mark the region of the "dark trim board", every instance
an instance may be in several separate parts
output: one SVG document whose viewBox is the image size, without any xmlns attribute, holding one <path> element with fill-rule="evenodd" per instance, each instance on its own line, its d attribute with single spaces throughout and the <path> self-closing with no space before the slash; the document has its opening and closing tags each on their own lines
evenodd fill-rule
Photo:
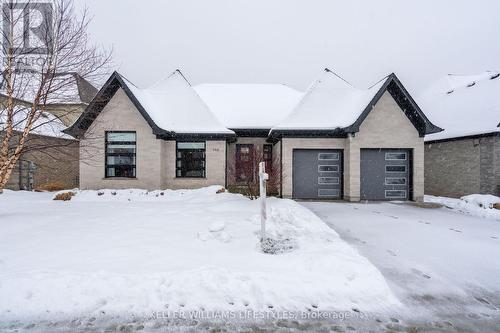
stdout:
<svg viewBox="0 0 500 333">
<path fill-rule="evenodd" d="M 256 129 L 248 128 L 244 129 L 240 128 L 239 129 L 229 128 L 234 132 L 235 132 L 237 137 L 258 137 L 267 138 L 271 129 Z"/>
<path fill-rule="evenodd" d="M 454 141 L 458 141 L 472 139 L 477 139 L 487 137 L 491 137 L 500 136 L 500 132 L 488 132 L 490 133 L 485 133 L 481 134 L 464 136 L 458 137 L 448 138 L 435 140 L 429 141 L 425 141 L 424 144 L 431 144 L 449 142 Z"/>
<path fill-rule="evenodd" d="M 386 91 L 388 91 L 402 110 L 418 131 L 420 136 L 422 137 L 429 134 L 441 132 L 443 129 L 431 123 L 393 72 L 387 77 L 385 82 L 355 122 L 355 123 L 345 128 L 345 132 L 358 132 L 361 124 L 372 110 Z"/>
<path fill-rule="evenodd" d="M 268 142 L 276 142 L 286 137 L 295 138 L 347 138 L 347 133 L 343 129 L 337 128 L 329 130 L 323 129 L 318 129 L 296 130 L 273 130 L 269 135 Z"/>
</svg>

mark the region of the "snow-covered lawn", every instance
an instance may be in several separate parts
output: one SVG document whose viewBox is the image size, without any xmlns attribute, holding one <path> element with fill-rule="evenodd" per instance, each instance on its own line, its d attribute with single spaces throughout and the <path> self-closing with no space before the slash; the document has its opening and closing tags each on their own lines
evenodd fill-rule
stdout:
<svg viewBox="0 0 500 333">
<path fill-rule="evenodd" d="M 436 331 L 497 332 L 500 325 L 500 219 L 478 217 L 470 214 L 481 214 L 484 209 L 477 206 L 477 210 L 470 206 L 477 204 L 477 200 L 469 200 L 470 205 L 457 199 L 429 198 L 433 201 L 448 202 L 450 208 L 421 208 L 412 204 L 398 203 L 370 203 L 366 204 L 314 202 L 302 202 L 304 206 L 309 208 L 340 234 L 342 238 L 354 246 L 382 272 L 392 290 L 404 305 L 404 311 L 395 310 L 392 314 L 393 321 L 386 317 L 380 329 L 384 329 L 391 325 L 399 325 L 402 330 L 413 328 L 417 331 Z M 497 211 L 490 210 L 486 215 L 496 217 Z"/>
<path fill-rule="evenodd" d="M 53 194 L 7 191 L 0 196 L 0 323 L 68 320 L 76 318 L 116 317 L 132 315 L 150 317 L 153 313 L 175 311 L 249 310 L 264 311 L 276 310 L 303 311 L 329 310 L 375 312 L 400 306 L 381 274 L 372 264 L 344 241 L 312 212 L 291 200 L 269 199 L 269 232 L 272 237 L 285 241 L 288 252 L 274 255 L 262 253 L 259 246 L 259 204 L 242 196 L 228 193 L 215 194 L 219 187 L 211 187 L 198 190 L 151 192 L 136 190 L 78 192 L 70 201 L 52 201 Z"/>
</svg>

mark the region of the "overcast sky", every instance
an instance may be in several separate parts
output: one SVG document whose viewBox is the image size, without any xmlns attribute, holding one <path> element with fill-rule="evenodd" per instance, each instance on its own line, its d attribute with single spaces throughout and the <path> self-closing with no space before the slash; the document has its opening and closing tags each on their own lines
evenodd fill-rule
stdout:
<svg viewBox="0 0 500 333">
<path fill-rule="evenodd" d="M 395 72 L 411 91 L 417 92 L 439 76 L 449 73 L 471 74 L 489 70 L 500 70 L 500 1 L 496 0 L 376 0 L 357 1 L 311 0 L 173 0 L 161 1 L 117 0 L 75 0 L 78 6 L 86 5 L 94 17 L 90 31 L 96 43 L 113 47 L 117 70 L 141 87 L 151 84 L 179 67 L 192 83 L 284 83 L 299 89 L 305 89 L 324 67 L 330 68 L 355 85 L 362 87 L 370 85 L 390 72 Z"/>
</svg>

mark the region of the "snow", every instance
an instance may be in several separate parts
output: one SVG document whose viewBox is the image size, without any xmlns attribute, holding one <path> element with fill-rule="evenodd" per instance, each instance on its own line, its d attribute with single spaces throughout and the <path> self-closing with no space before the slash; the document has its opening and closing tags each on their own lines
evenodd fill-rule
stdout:
<svg viewBox="0 0 500 333">
<path fill-rule="evenodd" d="M 269 129 L 281 122 L 288 116 L 293 108 L 299 101 L 303 93 L 282 84 L 201 84 L 193 87 L 196 91 L 222 123 L 228 128 L 233 129 L 243 129 L 247 128 L 256 129 Z"/>
<path fill-rule="evenodd" d="M 500 197 L 492 195 L 470 194 L 459 199 L 444 197 L 439 197 L 427 195 L 425 197 L 426 202 L 438 203 L 450 209 L 456 210 L 458 212 L 475 216 L 490 218 L 500 221 L 500 210 L 494 208 L 493 205 L 497 202 L 500 206 Z"/>
<path fill-rule="evenodd" d="M 500 114 L 500 102 L 498 95 L 500 88 L 500 77 L 494 78 L 498 72 L 485 72 L 480 74 L 467 76 L 449 75 L 438 80 L 417 97 L 417 101 L 429 119 L 439 127 L 444 128 L 443 132 L 427 135 L 425 141 L 437 140 L 488 133 L 499 132 Z"/>
<path fill-rule="evenodd" d="M 58 138 L 73 139 L 72 137 L 62 132 L 66 127 L 60 118 L 48 112 L 36 112 L 40 114 L 39 118 L 33 123 L 30 133 L 40 135 Z M 29 110 L 24 107 L 17 107 L 14 112 L 14 118 L 13 122 L 15 131 L 23 132 Z M 0 110 L 0 132 L 4 131 L 6 127 L 7 115 L 5 111 Z"/>
<path fill-rule="evenodd" d="M 38 193 L 5 191 L 0 197 L 0 322 L 52 320 L 72 320 L 76 318 L 112 318 L 131 315 L 150 317 L 153 311 L 206 310 L 270 310 L 306 311 L 314 307 L 324 310 L 335 309 L 349 311 L 353 308 L 368 312 L 388 308 L 397 309 L 399 305 L 379 271 L 365 258 L 339 238 L 338 234 L 323 223 L 317 216 L 293 201 L 273 198 L 268 199 L 269 236 L 293 244 L 293 248 L 287 253 L 273 255 L 262 253 L 259 244 L 260 217 L 258 200 L 250 200 L 240 195 L 215 192 L 221 187 L 214 186 L 195 190 L 161 191 L 125 190 L 77 191 L 70 201 L 52 201 L 54 193 Z"/>
<path fill-rule="evenodd" d="M 93 96 L 97 93 L 97 89 L 91 84 L 76 73 L 58 73 L 52 80 L 50 84 L 50 88 L 46 85 L 44 90 L 47 97 L 46 104 L 88 104 Z M 15 98 L 28 103 L 32 103 L 39 88 L 41 78 L 41 74 L 31 71 L 25 71 L 24 73 L 16 73 L 14 87 L 14 96 Z M 3 80 L 0 87 L 0 94 L 7 95 L 6 90 L 6 84 Z"/>
<path fill-rule="evenodd" d="M 352 125 L 359 117 L 363 111 L 383 85 L 387 78 L 380 81 L 368 89 L 360 89 L 356 88 L 326 68 L 321 77 L 310 86 L 301 100 L 286 119 L 273 128 L 273 130 L 316 129 L 330 129 L 343 128 Z"/>
<path fill-rule="evenodd" d="M 500 317 L 499 305 L 500 301 L 500 224 L 497 220 L 456 213 L 448 208 L 422 208 L 412 203 L 346 203 L 308 202 L 302 204 L 313 211 L 326 223 L 336 230 L 345 241 L 354 246 L 380 270 L 388 282 L 391 289 L 402 302 L 405 310 L 379 316 L 384 323 L 371 322 L 368 327 L 373 331 L 392 331 L 386 325 L 396 322 L 403 327 L 393 331 L 438 332 L 498 332 Z M 367 329 L 357 329 L 356 331 L 370 331 Z"/>
<path fill-rule="evenodd" d="M 132 83 L 124 78 L 127 85 L 137 99 L 157 126 L 167 131 L 172 131 L 178 133 L 208 133 L 235 134 L 225 127 L 210 110 L 182 74 L 177 70 L 166 78 L 145 89 L 141 89 L 137 87 Z"/>
</svg>

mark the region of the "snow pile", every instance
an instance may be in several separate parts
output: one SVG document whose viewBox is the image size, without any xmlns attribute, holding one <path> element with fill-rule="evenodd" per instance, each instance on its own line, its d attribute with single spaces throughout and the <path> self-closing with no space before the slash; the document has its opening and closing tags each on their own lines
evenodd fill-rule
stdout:
<svg viewBox="0 0 500 333">
<path fill-rule="evenodd" d="M 358 89 L 327 69 L 326 68 L 321 77 L 312 84 L 296 107 L 286 119 L 273 128 L 273 130 L 300 129 L 333 129 L 346 127 L 352 125 L 359 117 L 364 110 L 386 81 L 386 78 L 378 82 L 368 89 Z"/>
<path fill-rule="evenodd" d="M 427 195 L 425 197 L 425 201 L 442 204 L 448 208 L 459 211 L 459 212 L 472 215 L 500 220 L 500 210 L 494 208 L 493 205 L 500 202 L 500 197 L 492 195 L 472 194 L 457 199 L 445 197 L 439 197 Z"/>
<path fill-rule="evenodd" d="M 203 101 L 185 78 L 180 71 L 177 70 L 169 76 L 146 89 L 140 89 L 124 78 L 123 78 L 129 88 L 142 106 L 157 126 L 164 130 L 180 133 L 210 133 L 235 134 L 231 131 L 224 127 Z"/>
<path fill-rule="evenodd" d="M 78 191 L 70 202 L 52 201 L 52 193 L 6 192 L 0 197 L 0 321 L 23 319 L 60 319 L 91 316 L 151 315 L 153 311 L 206 310 L 278 310 L 305 311 L 312 309 L 350 311 L 354 308 L 364 311 L 374 311 L 399 305 L 379 271 L 365 258 L 360 255 L 310 211 L 291 200 L 269 199 L 269 237 L 289 241 L 292 250 L 271 255 L 262 252 L 259 240 L 260 234 L 259 201 L 228 193 L 216 194 L 217 186 L 196 190 L 171 191 L 113 190 L 95 191 Z"/>
<path fill-rule="evenodd" d="M 500 120 L 500 103 L 498 95 L 500 88 L 500 77 L 497 72 L 485 72 L 478 75 L 463 76 L 459 75 L 449 75 L 438 80 L 422 93 L 416 100 L 431 121 L 444 129 L 444 131 L 426 136 L 424 140 L 428 141 L 496 132 L 500 131 L 498 127 Z"/>
</svg>

